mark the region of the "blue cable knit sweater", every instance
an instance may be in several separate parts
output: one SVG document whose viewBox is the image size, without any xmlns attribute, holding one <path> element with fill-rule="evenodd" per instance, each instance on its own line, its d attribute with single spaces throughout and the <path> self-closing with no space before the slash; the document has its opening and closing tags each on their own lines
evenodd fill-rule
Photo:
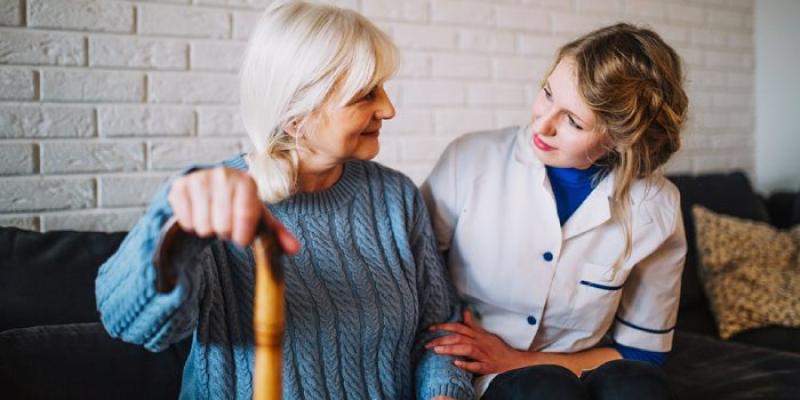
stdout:
<svg viewBox="0 0 800 400">
<path fill-rule="evenodd" d="M 472 399 L 471 376 L 452 365 L 452 358 L 440 356 L 424 349 L 423 344 L 433 337 L 426 328 L 433 323 L 460 319 L 460 308 L 436 249 L 426 209 L 415 185 L 404 175 L 372 162 L 352 161 L 345 164 L 342 178 L 331 188 L 322 192 L 298 194 L 269 208 L 302 243 L 300 254 L 284 258 L 286 290 L 286 332 L 284 342 L 283 399 L 429 399 L 439 394 L 462 399 Z M 97 305 L 109 334 L 156 352 L 192 334 L 193 344 L 184 369 L 181 398 L 224 399 L 250 399 L 252 395 L 253 338 L 252 315 L 254 258 L 251 251 L 218 240 L 200 250 L 196 265 L 185 269 L 173 291 L 162 295 L 154 291 L 155 271 L 151 261 L 159 236 L 159 229 L 172 214 L 166 198 L 169 188 L 166 184 L 115 254 L 100 268 L 96 283 Z M 241 156 L 223 163 L 230 168 L 247 169 Z"/>
</svg>

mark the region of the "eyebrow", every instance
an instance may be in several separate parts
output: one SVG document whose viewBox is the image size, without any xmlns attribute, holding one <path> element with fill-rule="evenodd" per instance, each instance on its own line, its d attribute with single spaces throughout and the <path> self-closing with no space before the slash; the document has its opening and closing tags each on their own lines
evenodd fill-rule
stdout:
<svg viewBox="0 0 800 400">
<path fill-rule="evenodd" d="M 586 127 L 587 123 L 575 113 L 569 109 L 565 109 L 565 111 L 575 119 L 581 123 L 584 128 Z M 544 87 L 550 92 L 551 96 L 553 95 L 553 91 L 551 86 L 549 82 L 549 80 L 545 80 Z"/>
</svg>

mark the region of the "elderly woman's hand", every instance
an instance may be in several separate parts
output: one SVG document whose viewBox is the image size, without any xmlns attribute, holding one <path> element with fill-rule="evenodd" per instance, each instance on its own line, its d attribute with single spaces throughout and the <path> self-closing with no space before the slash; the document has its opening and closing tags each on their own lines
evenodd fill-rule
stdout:
<svg viewBox="0 0 800 400">
<path fill-rule="evenodd" d="M 259 198 L 256 183 L 248 173 L 229 168 L 219 167 L 212 169 L 196 171 L 176 179 L 173 183 L 168 196 L 168 201 L 180 226 L 184 231 L 191 232 L 201 237 L 210 237 L 215 236 L 225 240 L 231 240 L 242 247 L 248 245 L 253 241 L 259 221 L 263 219 L 276 231 L 278 240 L 286 253 L 295 254 L 299 249 L 299 243 L 280 222 L 274 218 Z"/>
</svg>

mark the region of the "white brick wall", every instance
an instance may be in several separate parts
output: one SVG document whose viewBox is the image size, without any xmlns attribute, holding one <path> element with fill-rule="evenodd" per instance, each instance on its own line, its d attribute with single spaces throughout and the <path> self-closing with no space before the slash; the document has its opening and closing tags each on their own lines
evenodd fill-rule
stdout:
<svg viewBox="0 0 800 400">
<path fill-rule="evenodd" d="M 27 26 L 33 28 L 118 32 L 132 33 L 134 29 L 134 8 L 129 2 L 115 1 L 73 0 L 26 0 L 27 12 Z"/>
<path fill-rule="evenodd" d="M 237 67 L 248 36 L 267 0 L 1 0 L 0 5 L 0 185 L 0 224 L 35 229 L 129 229 L 160 184 L 174 171 L 190 163 L 214 162 L 249 148 L 237 111 Z M 340 5 L 358 9 L 393 36 L 403 52 L 404 62 L 397 76 L 387 87 L 399 113 L 396 119 L 386 123 L 379 160 L 405 172 L 420 183 L 448 142 L 465 132 L 526 122 L 534 92 L 556 49 L 567 40 L 598 26 L 622 20 L 650 25 L 675 46 L 687 65 L 691 113 L 682 151 L 669 163 L 671 172 L 703 172 L 737 169 L 754 172 L 754 101 L 753 0 L 333 0 Z"/>
</svg>

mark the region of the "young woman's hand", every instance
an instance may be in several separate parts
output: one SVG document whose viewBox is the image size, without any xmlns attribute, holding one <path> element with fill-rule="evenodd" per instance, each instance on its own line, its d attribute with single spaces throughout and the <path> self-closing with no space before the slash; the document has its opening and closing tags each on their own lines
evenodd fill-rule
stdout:
<svg viewBox="0 0 800 400">
<path fill-rule="evenodd" d="M 258 197 L 257 187 L 254 180 L 247 173 L 229 168 L 219 167 L 214 169 L 202 170 L 190 173 L 175 180 L 168 195 L 168 201 L 181 228 L 200 237 L 216 237 L 226 240 L 230 240 L 241 246 L 247 246 L 254 240 L 259 222 L 263 220 L 276 232 L 278 240 L 286 253 L 292 255 L 298 252 L 300 244 L 284 226 L 274 218 Z"/>
<path fill-rule="evenodd" d="M 477 324 L 469 311 L 464 311 L 464 323 L 444 323 L 431 326 L 430 330 L 444 331 L 450 334 L 436 338 L 426 343 L 426 348 L 431 349 L 438 354 L 465 357 L 469 360 L 455 360 L 454 364 L 460 368 L 473 373 L 481 375 L 493 373 L 500 373 L 525 366 L 525 353 L 517 350 L 509 346 L 499 337 L 486 331 Z"/>
</svg>

